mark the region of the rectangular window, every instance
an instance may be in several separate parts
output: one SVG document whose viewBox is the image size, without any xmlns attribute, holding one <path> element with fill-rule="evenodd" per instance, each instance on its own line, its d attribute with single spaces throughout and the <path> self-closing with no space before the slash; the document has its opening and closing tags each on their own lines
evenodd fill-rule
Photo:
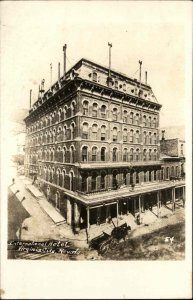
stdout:
<svg viewBox="0 0 193 300">
<path fill-rule="evenodd" d="M 83 108 L 83 115 L 87 116 L 88 114 L 88 108 Z"/>
<path fill-rule="evenodd" d="M 97 117 L 97 110 L 93 110 L 92 112 L 92 116 L 95 117 Z"/>
<path fill-rule="evenodd" d="M 88 139 L 88 132 L 83 132 L 82 137 L 84 139 Z"/>
<path fill-rule="evenodd" d="M 127 142 L 127 136 L 125 134 L 123 137 L 123 142 Z"/>
<path fill-rule="evenodd" d="M 101 141 L 104 141 L 105 139 L 105 133 L 101 133 Z"/>
<path fill-rule="evenodd" d="M 117 140 L 117 135 L 113 135 L 113 141 L 116 142 Z"/>
</svg>

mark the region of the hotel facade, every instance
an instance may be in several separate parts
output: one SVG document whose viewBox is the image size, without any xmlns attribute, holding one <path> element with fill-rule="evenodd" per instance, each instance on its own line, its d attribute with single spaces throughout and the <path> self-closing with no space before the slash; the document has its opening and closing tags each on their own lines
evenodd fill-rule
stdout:
<svg viewBox="0 0 193 300">
<path fill-rule="evenodd" d="M 174 210 L 176 198 L 185 198 L 185 183 L 181 178 L 181 164 L 178 160 L 178 167 L 174 170 L 176 178 L 181 180 L 170 181 L 164 167 L 165 161 L 160 158 L 159 121 L 161 105 L 157 101 L 150 85 L 139 80 L 133 79 L 121 73 L 82 58 L 68 72 L 64 72 L 63 77 L 58 76 L 58 81 L 46 92 L 41 87 L 38 99 L 30 109 L 29 114 L 25 120 L 27 130 L 25 152 L 25 176 L 38 180 L 39 188 L 43 191 L 47 198 L 64 217 L 67 223 L 77 232 L 81 229 L 88 228 L 93 224 L 99 224 L 107 222 L 109 218 L 118 218 L 122 215 L 131 213 L 134 217 L 148 209 L 149 205 L 157 206 L 159 218 L 159 208 L 168 201 L 172 201 Z"/>
</svg>

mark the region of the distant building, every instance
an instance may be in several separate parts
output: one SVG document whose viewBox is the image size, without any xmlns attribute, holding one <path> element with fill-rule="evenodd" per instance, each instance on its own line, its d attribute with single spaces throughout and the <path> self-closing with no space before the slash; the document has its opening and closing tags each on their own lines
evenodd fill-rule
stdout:
<svg viewBox="0 0 193 300">
<path fill-rule="evenodd" d="M 165 178 L 168 179 L 176 177 L 181 177 L 179 176 L 185 177 L 185 141 L 177 138 L 171 139 L 165 139 L 165 132 L 163 129 L 162 134 L 162 138 L 160 141 L 160 157 L 164 163 L 164 168 Z"/>
<path fill-rule="evenodd" d="M 34 103 L 25 120 L 27 131 L 25 154 L 25 175 L 31 177 L 37 177 L 47 198 L 65 217 L 67 222 L 77 231 L 81 228 L 88 228 L 93 224 L 99 224 L 107 221 L 109 217 L 117 217 L 121 214 L 130 213 L 134 215 L 143 211 L 150 201 L 159 208 L 163 200 L 162 190 L 168 191 L 170 197 L 175 197 L 173 191 L 177 187 L 184 189 L 184 182 L 180 182 L 167 186 L 163 176 L 159 147 L 159 115 L 161 106 L 157 101 L 150 85 L 117 72 L 82 58 L 77 64 L 66 73 L 47 91 L 40 93 L 38 100 Z"/>
</svg>

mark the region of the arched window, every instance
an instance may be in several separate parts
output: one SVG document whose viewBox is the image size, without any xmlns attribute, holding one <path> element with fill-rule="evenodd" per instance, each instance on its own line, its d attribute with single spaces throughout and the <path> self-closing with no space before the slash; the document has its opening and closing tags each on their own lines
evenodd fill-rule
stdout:
<svg viewBox="0 0 193 300">
<path fill-rule="evenodd" d="M 139 161 L 139 149 L 136 149 L 136 161 Z"/>
<path fill-rule="evenodd" d="M 181 144 L 180 147 L 180 154 L 183 155 L 184 154 L 183 151 L 183 144 Z"/>
<path fill-rule="evenodd" d="M 73 191 L 74 189 L 74 177 L 73 172 L 71 172 L 69 173 L 70 181 L 70 190 Z"/>
<path fill-rule="evenodd" d="M 144 171 L 144 182 L 147 182 L 148 180 L 148 171 Z"/>
<path fill-rule="evenodd" d="M 66 125 L 64 125 L 63 130 L 63 140 L 66 141 L 66 134 L 67 132 Z"/>
<path fill-rule="evenodd" d="M 156 122 L 157 123 L 156 118 L 155 117 L 153 120 L 153 127 L 156 128 L 157 126 Z"/>
<path fill-rule="evenodd" d="M 68 110 L 67 106 L 65 106 L 63 111 L 64 115 L 64 119 L 66 119 L 67 115 L 67 108 Z"/>
<path fill-rule="evenodd" d="M 87 182 L 88 174 L 86 173 L 85 172 L 82 176 L 82 191 L 85 192 L 87 191 Z"/>
<path fill-rule="evenodd" d="M 128 111 L 124 110 L 123 115 L 123 123 L 127 123 L 127 112 Z"/>
<path fill-rule="evenodd" d="M 113 162 L 115 162 L 117 161 L 117 148 L 113 148 L 113 154 L 112 152 L 113 156 L 112 154 Z"/>
<path fill-rule="evenodd" d="M 50 174 L 50 182 L 53 183 L 54 169 L 53 167 Z"/>
<path fill-rule="evenodd" d="M 138 125 L 139 125 L 139 114 L 137 113 L 135 117 L 135 124 Z"/>
<path fill-rule="evenodd" d="M 166 167 L 166 179 L 169 179 L 169 167 Z"/>
<path fill-rule="evenodd" d="M 112 115 L 113 121 L 117 121 L 118 117 L 117 112 L 117 108 L 113 108 Z"/>
<path fill-rule="evenodd" d="M 93 173 L 92 174 L 91 183 L 91 187 L 92 191 L 95 191 L 96 189 L 96 185 L 97 173 L 95 172 Z"/>
<path fill-rule="evenodd" d="M 149 117 L 149 127 L 153 126 L 152 125 L 152 119 L 150 115 Z"/>
<path fill-rule="evenodd" d="M 98 107 L 97 103 L 93 103 L 92 111 L 92 115 L 93 117 L 97 117 Z"/>
<path fill-rule="evenodd" d="M 94 140 L 97 140 L 97 134 L 98 128 L 97 124 L 93 124 L 92 127 L 92 136 Z"/>
<path fill-rule="evenodd" d="M 147 159 L 147 150 L 145 148 L 143 151 L 143 160 L 146 161 Z"/>
<path fill-rule="evenodd" d="M 105 151 L 106 151 L 105 147 L 102 147 L 101 150 L 101 161 L 105 161 Z"/>
<path fill-rule="evenodd" d="M 176 176 L 179 177 L 179 168 L 180 167 L 176 166 Z"/>
<path fill-rule="evenodd" d="M 88 101 L 84 101 L 83 104 L 83 115 L 87 116 L 88 114 Z"/>
<path fill-rule="evenodd" d="M 106 126 L 102 125 L 104 126 L 101 126 L 101 141 L 107 140 L 106 139 Z"/>
<path fill-rule="evenodd" d="M 57 159 L 55 159 L 59 162 L 63 162 L 63 152 L 61 151 L 61 147 L 59 147 L 57 151 Z"/>
<path fill-rule="evenodd" d="M 93 147 L 92 150 L 92 161 L 97 161 L 97 147 Z"/>
<path fill-rule="evenodd" d="M 171 176 L 174 176 L 174 166 L 172 166 L 171 169 Z"/>
<path fill-rule="evenodd" d="M 127 160 L 127 149 L 125 147 L 123 150 L 123 162 L 126 162 Z"/>
<path fill-rule="evenodd" d="M 71 146 L 70 149 L 70 162 L 73 163 L 75 162 L 75 150 L 73 146 Z"/>
<path fill-rule="evenodd" d="M 97 73 L 95 72 L 93 72 L 93 81 L 97 82 Z"/>
<path fill-rule="evenodd" d="M 106 174 L 107 173 L 103 172 L 101 174 L 101 189 L 105 189 L 105 180 Z"/>
<path fill-rule="evenodd" d="M 56 129 L 54 129 L 53 132 L 53 139 L 52 139 L 54 143 L 56 140 Z"/>
<path fill-rule="evenodd" d="M 57 138 L 58 142 L 62 141 L 62 128 L 60 127 L 59 126 Z"/>
<path fill-rule="evenodd" d="M 156 144 L 157 144 L 157 137 L 156 133 L 154 133 L 153 138 L 153 143 Z"/>
<path fill-rule="evenodd" d="M 106 118 L 106 107 L 107 106 L 103 105 L 101 107 L 101 118 Z"/>
<path fill-rule="evenodd" d="M 73 101 L 71 104 L 71 116 L 74 116 L 75 112 L 75 103 Z"/>
<path fill-rule="evenodd" d="M 67 149 L 63 148 L 63 161 L 65 164 L 66 160 L 66 150 Z"/>
<path fill-rule="evenodd" d="M 82 149 L 82 160 L 83 162 L 87 162 L 88 160 L 88 149 L 85 145 Z"/>
<path fill-rule="evenodd" d="M 123 132 L 123 142 L 127 142 L 127 129 L 124 129 Z"/>
<path fill-rule="evenodd" d="M 147 135 L 146 131 L 144 131 L 143 136 L 143 143 L 146 144 L 147 144 Z"/>
<path fill-rule="evenodd" d="M 56 173 L 56 185 L 60 186 L 59 185 L 59 180 L 60 182 L 59 178 L 60 180 L 60 175 L 61 171 L 59 168 Z"/>
<path fill-rule="evenodd" d="M 138 130 L 137 129 L 135 137 L 135 141 L 136 143 L 140 143 L 140 135 Z"/>
<path fill-rule="evenodd" d="M 134 149 L 132 147 L 130 150 L 130 161 L 133 161 L 134 159 Z"/>
<path fill-rule="evenodd" d="M 156 162 L 157 158 L 157 151 L 158 150 L 154 149 L 153 156 L 153 160 L 155 160 Z"/>
<path fill-rule="evenodd" d="M 51 167 L 49 166 L 48 170 L 48 174 L 47 181 L 51 182 L 50 181 L 50 177 Z"/>
<path fill-rule="evenodd" d="M 153 133 L 149 132 L 149 144 L 152 144 L 152 134 Z"/>
<path fill-rule="evenodd" d="M 130 143 L 133 143 L 134 139 L 134 133 L 132 128 L 130 131 Z"/>
<path fill-rule="evenodd" d="M 134 116 L 133 112 L 130 112 L 130 124 L 133 124 L 134 120 Z"/>
<path fill-rule="evenodd" d="M 88 123 L 83 123 L 83 127 L 82 138 L 84 139 L 88 139 Z"/>
<path fill-rule="evenodd" d="M 117 140 L 117 128 L 115 126 L 113 129 L 113 141 L 116 142 Z"/>
<path fill-rule="evenodd" d="M 126 91 L 126 84 L 123 84 L 123 91 Z"/>
<path fill-rule="evenodd" d="M 118 82 L 119 81 L 115 80 L 115 89 L 118 89 Z"/>
<path fill-rule="evenodd" d="M 71 126 L 71 140 L 75 139 L 74 138 L 74 123 L 72 123 Z"/>
<path fill-rule="evenodd" d="M 61 121 L 62 109 L 60 108 L 58 112 L 58 121 L 60 122 Z"/>
<path fill-rule="evenodd" d="M 152 158 L 152 151 L 153 150 L 149 149 L 149 160 L 153 159 Z"/>
</svg>

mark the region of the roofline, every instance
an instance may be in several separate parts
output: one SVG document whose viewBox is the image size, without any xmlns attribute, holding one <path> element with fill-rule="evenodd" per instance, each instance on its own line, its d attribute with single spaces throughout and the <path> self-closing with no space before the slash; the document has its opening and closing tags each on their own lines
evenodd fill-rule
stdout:
<svg viewBox="0 0 193 300">
<path fill-rule="evenodd" d="M 81 65 L 84 63 L 82 62 L 86 62 L 96 66 L 104 69 L 108 72 L 109 68 L 108 67 L 101 64 L 97 62 L 94 62 L 89 59 L 85 58 L 81 58 L 78 62 L 69 69 L 66 74 L 71 73 L 69 72 L 73 69 L 78 69 L 79 65 Z M 135 83 L 140 84 L 140 81 L 136 79 L 131 77 L 128 75 L 121 72 L 116 71 L 116 70 L 111 68 L 111 73 L 113 73 L 123 77 L 130 80 L 131 81 L 133 81 Z M 151 86 L 142 82 L 141 85 L 144 87 L 150 88 L 151 90 Z"/>
</svg>

